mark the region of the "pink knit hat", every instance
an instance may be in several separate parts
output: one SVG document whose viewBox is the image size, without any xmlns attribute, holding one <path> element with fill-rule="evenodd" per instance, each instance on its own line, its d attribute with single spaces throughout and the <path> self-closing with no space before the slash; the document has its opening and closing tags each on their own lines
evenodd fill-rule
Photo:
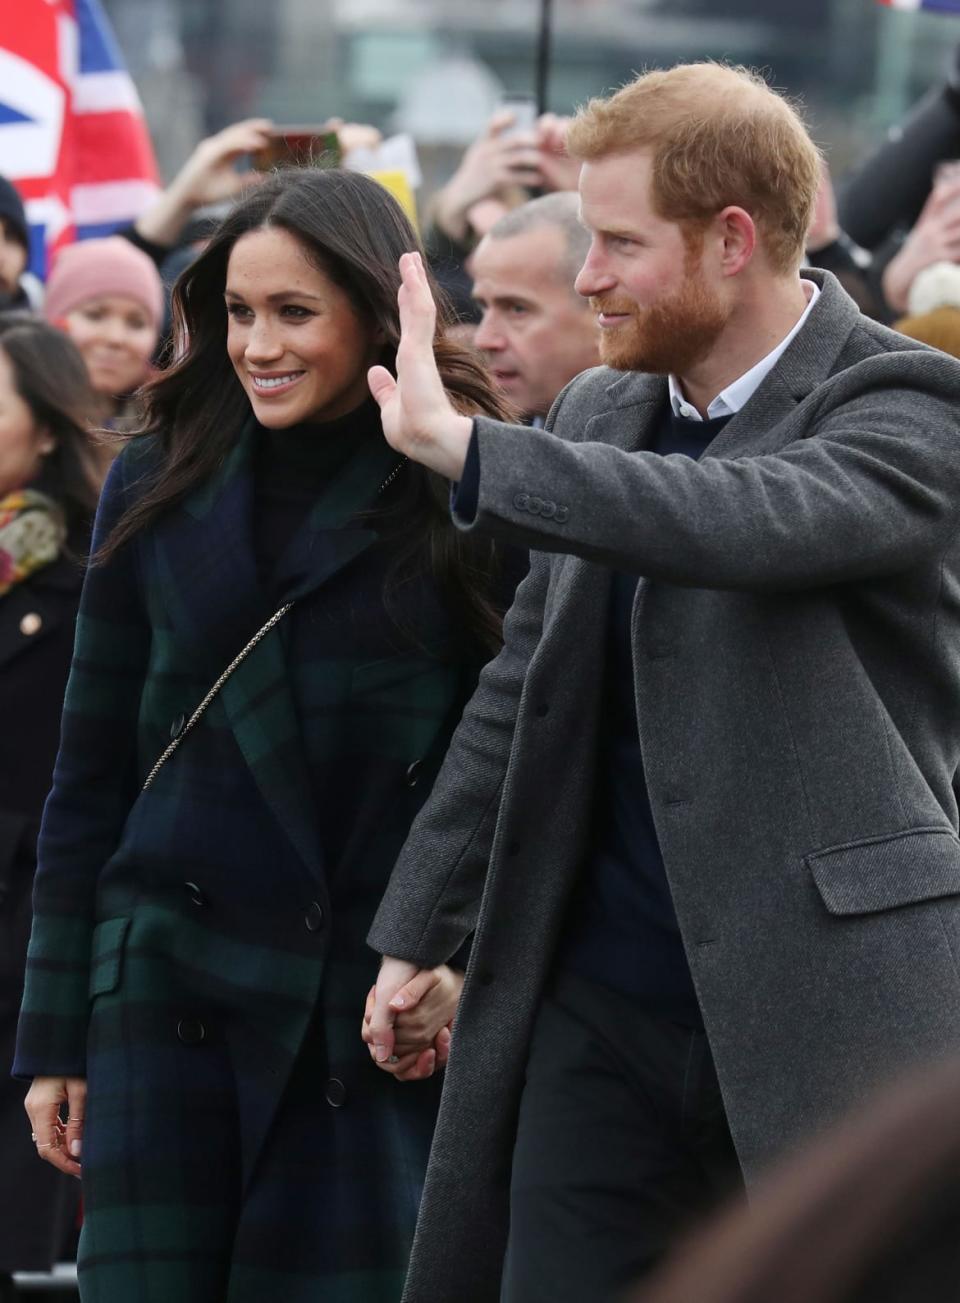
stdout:
<svg viewBox="0 0 960 1303">
<path fill-rule="evenodd" d="M 49 322 L 57 324 L 72 310 L 84 302 L 101 296 L 114 295 L 129 297 L 144 307 L 157 331 L 163 322 L 164 298 L 160 276 L 152 260 L 124 237 L 112 236 L 107 238 L 85 240 L 65 247 L 57 257 L 46 285 L 44 312 Z"/>
</svg>

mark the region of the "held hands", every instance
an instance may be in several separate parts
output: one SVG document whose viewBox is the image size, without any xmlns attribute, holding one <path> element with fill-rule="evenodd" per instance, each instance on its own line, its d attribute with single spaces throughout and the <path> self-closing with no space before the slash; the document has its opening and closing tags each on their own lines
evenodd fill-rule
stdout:
<svg viewBox="0 0 960 1303">
<path fill-rule="evenodd" d="M 384 433 L 388 443 L 398 451 L 453 481 L 461 477 L 472 430 L 471 418 L 458 415 L 447 397 L 436 364 L 433 348 L 435 334 L 436 310 L 420 255 L 406 252 L 400 259 L 401 285 L 398 295 L 401 335 L 397 353 L 397 379 L 383 366 L 373 366 L 367 374 L 370 391 L 380 407 Z"/>
<path fill-rule="evenodd" d="M 452 1025 L 463 984 L 463 974 L 444 965 L 421 970 L 405 961 L 384 957 L 377 983 L 368 994 L 361 1035 L 378 1067 L 402 1081 L 422 1080 L 447 1063 Z"/>
<path fill-rule="evenodd" d="M 36 1077 L 25 1096 L 25 1108 L 30 1120 L 32 1135 L 39 1156 L 65 1174 L 79 1177 L 81 1173 L 79 1158 L 81 1153 L 87 1087 L 84 1078 Z M 66 1104 L 68 1114 L 66 1122 L 61 1121 L 61 1109 Z"/>
</svg>

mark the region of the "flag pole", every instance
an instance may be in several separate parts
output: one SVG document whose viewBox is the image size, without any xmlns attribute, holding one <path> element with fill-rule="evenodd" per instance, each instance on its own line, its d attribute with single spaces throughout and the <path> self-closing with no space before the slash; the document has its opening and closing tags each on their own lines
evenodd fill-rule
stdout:
<svg viewBox="0 0 960 1303">
<path fill-rule="evenodd" d="M 538 115 L 547 111 L 548 103 L 548 82 L 550 61 L 552 30 L 552 0 L 540 0 L 540 18 L 535 81 L 535 96 Z"/>
</svg>

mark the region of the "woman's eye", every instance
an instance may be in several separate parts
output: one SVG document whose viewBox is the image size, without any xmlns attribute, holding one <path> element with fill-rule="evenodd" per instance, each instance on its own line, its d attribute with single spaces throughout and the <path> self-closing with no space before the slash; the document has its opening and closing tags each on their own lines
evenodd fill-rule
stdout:
<svg viewBox="0 0 960 1303">
<path fill-rule="evenodd" d="M 284 315 L 297 320 L 302 320 L 314 314 L 302 306 L 290 304 L 285 306 L 282 310 Z"/>
<path fill-rule="evenodd" d="M 245 305 L 237 303 L 231 303 L 227 305 L 228 315 L 237 319 L 244 318 L 249 314 L 249 310 Z"/>
</svg>

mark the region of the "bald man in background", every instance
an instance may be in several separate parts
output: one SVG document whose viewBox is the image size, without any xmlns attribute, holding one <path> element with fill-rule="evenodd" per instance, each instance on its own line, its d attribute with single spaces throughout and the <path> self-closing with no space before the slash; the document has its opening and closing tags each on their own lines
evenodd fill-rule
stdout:
<svg viewBox="0 0 960 1303">
<path fill-rule="evenodd" d="M 597 316 L 573 286 L 589 248 L 590 238 L 579 219 L 579 196 L 573 192 L 558 192 L 529 201 L 502 217 L 480 242 L 472 258 L 473 296 L 483 312 L 473 343 L 482 352 L 497 385 L 519 408 L 528 424 L 541 426 L 557 394 L 578 373 L 599 365 Z"/>
</svg>

